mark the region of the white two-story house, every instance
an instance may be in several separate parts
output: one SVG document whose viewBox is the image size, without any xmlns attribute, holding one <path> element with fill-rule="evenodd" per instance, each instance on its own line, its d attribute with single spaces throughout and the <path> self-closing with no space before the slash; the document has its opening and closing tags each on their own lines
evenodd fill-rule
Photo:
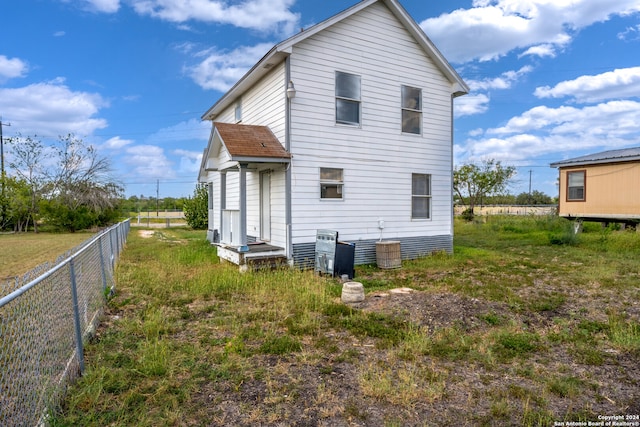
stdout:
<svg viewBox="0 0 640 427">
<path fill-rule="evenodd" d="M 202 116 L 212 122 L 212 132 L 202 160 L 198 181 L 209 184 L 209 240 L 218 246 L 218 256 L 241 265 L 252 256 L 279 255 L 296 265 L 313 266 L 317 230 L 336 230 L 340 240 L 355 244 L 355 265 L 376 261 L 375 246 L 380 239 L 400 241 L 403 259 L 412 259 L 438 250 L 453 251 L 452 177 L 453 147 L 453 100 L 467 93 L 469 88 L 397 0 L 363 0 L 346 10 L 276 45 Z"/>
</svg>

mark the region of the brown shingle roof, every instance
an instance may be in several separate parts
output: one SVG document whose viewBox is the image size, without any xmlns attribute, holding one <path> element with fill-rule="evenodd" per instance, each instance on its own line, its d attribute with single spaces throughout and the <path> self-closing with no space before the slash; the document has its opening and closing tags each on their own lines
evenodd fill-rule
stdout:
<svg viewBox="0 0 640 427">
<path fill-rule="evenodd" d="M 288 159 L 292 157 L 284 148 L 268 126 L 260 126 L 214 122 L 214 125 L 223 143 L 232 159 L 245 158 L 277 158 Z"/>
</svg>

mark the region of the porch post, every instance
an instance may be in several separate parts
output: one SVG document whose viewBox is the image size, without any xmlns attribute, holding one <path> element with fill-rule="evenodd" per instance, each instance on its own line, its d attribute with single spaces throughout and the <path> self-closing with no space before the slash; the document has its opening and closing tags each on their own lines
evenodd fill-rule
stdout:
<svg viewBox="0 0 640 427">
<path fill-rule="evenodd" d="M 219 221 L 220 227 L 219 234 L 220 238 L 220 242 L 222 242 L 223 231 L 224 223 L 224 211 L 226 208 L 226 178 L 227 176 L 225 170 L 220 173 L 220 200 L 219 204 L 220 208 L 220 223 Z"/>
<path fill-rule="evenodd" d="M 247 168 L 248 164 L 244 163 L 239 163 L 238 167 L 239 167 L 239 206 L 240 222 L 239 226 L 240 240 L 240 245 L 238 248 L 238 252 L 248 252 L 249 250 L 247 243 L 247 221 L 246 178 Z"/>
</svg>

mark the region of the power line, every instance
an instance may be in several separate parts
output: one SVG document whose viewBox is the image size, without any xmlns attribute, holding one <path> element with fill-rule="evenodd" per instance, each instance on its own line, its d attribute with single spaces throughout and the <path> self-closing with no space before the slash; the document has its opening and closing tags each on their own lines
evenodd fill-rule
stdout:
<svg viewBox="0 0 640 427">
<path fill-rule="evenodd" d="M 2 221 L 0 225 L 4 226 L 4 224 L 6 217 L 6 211 L 5 186 L 6 174 L 5 176 L 4 157 L 4 149 L 3 136 L 2 132 L 3 126 L 11 126 L 11 123 L 4 123 L 0 115 L 0 159 L 1 179 L 2 181 L 1 186 L 0 217 Z"/>
</svg>

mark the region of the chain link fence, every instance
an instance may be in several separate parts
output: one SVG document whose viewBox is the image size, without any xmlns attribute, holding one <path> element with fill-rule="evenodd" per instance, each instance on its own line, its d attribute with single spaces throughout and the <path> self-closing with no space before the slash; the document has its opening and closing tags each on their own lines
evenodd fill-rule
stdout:
<svg viewBox="0 0 640 427">
<path fill-rule="evenodd" d="M 108 229 L 92 238 L 77 251 L 40 276 L 21 286 L 0 299 L 0 426 L 31 426 L 44 425 L 48 410 L 59 404 L 69 383 L 84 371 L 83 344 L 94 332 L 105 305 L 106 297 L 115 288 L 114 271 L 116 262 L 125 243 L 131 223 L 127 220 Z"/>
</svg>

